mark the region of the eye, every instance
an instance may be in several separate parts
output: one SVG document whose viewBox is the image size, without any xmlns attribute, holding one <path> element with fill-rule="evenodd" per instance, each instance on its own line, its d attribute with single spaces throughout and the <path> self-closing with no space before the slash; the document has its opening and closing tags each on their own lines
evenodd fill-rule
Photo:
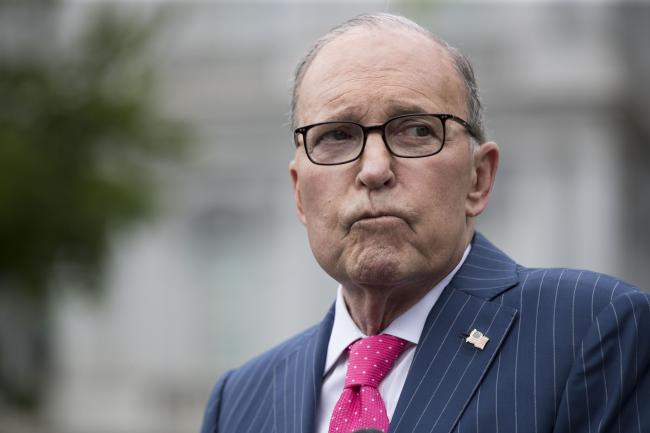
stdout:
<svg viewBox="0 0 650 433">
<path fill-rule="evenodd" d="M 402 133 L 405 135 L 412 137 L 430 137 L 434 134 L 431 128 L 426 125 L 421 124 L 417 125 L 411 125 L 404 129 Z"/>
<path fill-rule="evenodd" d="M 352 143 L 356 143 L 362 134 L 356 126 L 352 124 L 335 123 L 331 123 L 316 127 L 312 130 L 308 140 L 312 143 L 312 148 L 319 146 L 335 146 L 348 145 Z"/>
<path fill-rule="evenodd" d="M 388 130 L 389 135 L 399 140 L 403 140 L 407 143 L 420 143 L 427 142 L 431 140 L 439 140 L 443 134 L 441 121 L 434 117 L 413 117 L 409 118 L 398 119 L 392 124 Z"/>
<path fill-rule="evenodd" d="M 326 133 L 319 137 L 319 141 L 334 141 L 347 140 L 351 138 L 351 135 L 346 131 L 339 129 L 335 130 L 333 130 Z"/>
</svg>

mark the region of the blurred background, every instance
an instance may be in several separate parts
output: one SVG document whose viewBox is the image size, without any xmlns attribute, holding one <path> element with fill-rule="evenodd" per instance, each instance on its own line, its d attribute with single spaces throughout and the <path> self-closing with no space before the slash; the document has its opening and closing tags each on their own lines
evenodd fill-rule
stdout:
<svg viewBox="0 0 650 433">
<path fill-rule="evenodd" d="M 647 290 L 650 286 L 650 85 L 650 5 L 639 2 L 582 2 L 304 1 L 2 1 L 0 8 L 0 433 L 197 433 L 208 394 L 219 374 L 320 319 L 333 300 L 336 284 L 321 271 L 311 255 L 303 228 L 295 217 L 287 168 L 294 149 L 287 121 L 290 78 L 295 65 L 314 40 L 335 25 L 361 12 L 386 11 L 406 15 L 445 38 L 473 59 L 485 103 L 490 137 L 502 146 L 502 161 L 491 205 L 478 222 L 479 230 L 521 263 L 530 266 L 573 266 L 615 274 Z"/>
</svg>

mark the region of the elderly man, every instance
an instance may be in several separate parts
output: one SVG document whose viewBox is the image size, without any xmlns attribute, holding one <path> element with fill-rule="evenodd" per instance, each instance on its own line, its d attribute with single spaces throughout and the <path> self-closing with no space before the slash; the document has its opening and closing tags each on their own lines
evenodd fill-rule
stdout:
<svg viewBox="0 0 650 433">
<path fill-rule="evenodd" d="M 356 17 L 321 38 L 298 67 L 294 87 L 292 122 L 297 149 L 290 170 L 298 216 L 306 227 L 311 248 L 320 266 L 340 283 L 335 304 L 322 322 L 226 375 L 216 385 L 205 414 L 203 432 L 347 433 L 362 430 L 401 432 L 650 432 L 650 345 L 642 333 L 650 329 L 650 297 L 625 283 L 603 274 L 565 269 L 528 269 L 518 265 L 473 229 L 473 219 L 487 207 L 500 156 L 498 146 L 484 138 L 479 99 L 471 66 L 463 56 L 420 26 L 402 17 L 382 14 Z"/>
</svg>

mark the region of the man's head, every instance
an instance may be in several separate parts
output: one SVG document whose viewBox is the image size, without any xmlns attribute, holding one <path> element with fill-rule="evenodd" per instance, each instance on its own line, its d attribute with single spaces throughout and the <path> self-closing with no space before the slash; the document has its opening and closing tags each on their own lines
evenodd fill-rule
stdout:
<svg viewBox="0 0 650 433">
<path fill-rule="evenodd" d="M 456 121 L 446 120 L 443 149 L 434 155 L 418 158 L 397 157 L 386 147 L 381 133 L 372 131 L 367 135 L 365 148 L 357 160 L 338 165 L 316 165 L 308 158 L 302 136 L 298 135 L 296 153 L 290 169 L 299 217 L 306 226 L 314 255 L 323 269 L 344 286 L 430 287 L 444 277 L 458 261 L 472 234 L 472 219 L 486 207 L 498 160 L 498 149 L 493 142 L 472 146 L 472 135 L 479 144 L 484 141 L 478 103 L 478 113 L 467 127 Z M 323 38 L 298 69 L 294 93 L 292 120 L 293 126 L 304 126 L 326 121 L 351 121 L 366 126 L 382 124 L 396 116 L 419 113 L 447 113 L 467 120 L 478 102 L 470 103 L 476 85 L 468 86 L 465 74 L 459 71 L 457 53 L 417 25 L 403 18 L 381 15 L 356 18 Z M 404 124 L 399 134 L 427 135 L 431 133 L 417 125 Z M 339 140 L 342 131 L 335 131 Z"/>
</svg>

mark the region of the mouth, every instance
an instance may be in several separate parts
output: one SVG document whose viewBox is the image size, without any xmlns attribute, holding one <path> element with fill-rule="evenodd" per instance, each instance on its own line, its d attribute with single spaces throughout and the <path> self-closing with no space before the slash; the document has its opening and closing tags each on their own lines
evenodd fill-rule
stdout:
<svg viewBox="0 0 650 433">
<path fill-rule="evenodd" d="M 405 219 L 394 213 L 376 212 L 367 212 L 361 214 L 354 218 L 349 226 L 349 230 L 356 225 L 369 224 L 385 224 L 387 225 L 399 223 L 406 223 Z"/>
<path fill-rule="evenodd" d="M 393 219 L 397 219 L 401 220 L 402 219 L 394 215 L 390 215 L 386 214 L 384 215 L 374 215 L 364 216 L 357 219 L 354 223 L 365 221 L 388 221 Z"/>
</svg>

